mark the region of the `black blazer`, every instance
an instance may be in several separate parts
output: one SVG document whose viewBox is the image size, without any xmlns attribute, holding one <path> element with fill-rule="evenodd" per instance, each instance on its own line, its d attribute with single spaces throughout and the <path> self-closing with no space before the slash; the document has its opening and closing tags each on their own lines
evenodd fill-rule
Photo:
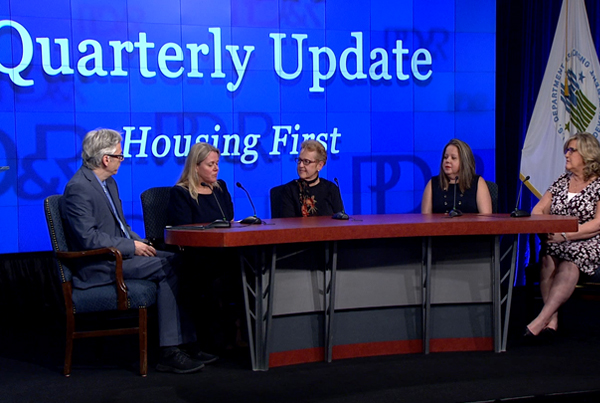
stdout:
<svg viewBox="0 0 600 403">
<path fill-rule="evenodd" d="M 197 224 L 208 223 L 218 219 L 225 219 L 230 222 L 234 217 L 234 209 L 232 199 L 226 184 L 223 180 L 218 180 L 220 188 L 214 188 L 214 194 L 204 195 L 202 194 L 198 195 L 198 201 L 194 200 L 187 189 L 177 185 L 171 188 L 169 199 L 167 225 L 174 225 Z M 221 207 L 226 217 L 224 217 L 215 199 L 215 195 L 219 202 Z"/>
</svg>

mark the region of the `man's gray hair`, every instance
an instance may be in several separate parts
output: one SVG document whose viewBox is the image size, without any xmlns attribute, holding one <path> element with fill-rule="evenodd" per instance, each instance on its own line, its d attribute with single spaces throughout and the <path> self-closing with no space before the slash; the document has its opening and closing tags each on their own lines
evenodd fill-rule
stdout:
<svg viewBox="0 0 600 403">
<path fill-rule="evenodd" d="M 100 166 L 103 156 L 109 154 L 115 154 L 117 146 L 122 140 L 121 134 L 114 130 L 108 129 L 96 129 L 87 133 L 83 141 L 82 150 L 82 154 L 81 154 L 84 165 L 92 170 Z"/>
</svg>

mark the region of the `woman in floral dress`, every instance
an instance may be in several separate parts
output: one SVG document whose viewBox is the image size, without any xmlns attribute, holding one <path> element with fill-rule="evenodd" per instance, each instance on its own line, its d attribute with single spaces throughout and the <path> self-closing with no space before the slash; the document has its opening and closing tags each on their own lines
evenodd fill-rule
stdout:
<svg viewBox="0 0 600 403">
<path fill-rule="evenodd" d="M 527 326 L 525 336 L 535 337 L 541 334 L 555 335 L 558 325 L 558 309 L 571 296 L 579 279 L 580 271 L 590 276 L 597 270 L 600 259 L 600 144 L 594 136 L 588 133 L 579 133 L 569 138 L 565 144 L 566 172 L 555 181 L 534 208 L 531 214 L 547 214 L 571 216 L 577 217 L 579 222 L 578 231 L 565 233 L 547 233 L 543 248 L 542 266 L 540 276 L 540 288 L 544 305 L 539 315 Z"/>
</svg>

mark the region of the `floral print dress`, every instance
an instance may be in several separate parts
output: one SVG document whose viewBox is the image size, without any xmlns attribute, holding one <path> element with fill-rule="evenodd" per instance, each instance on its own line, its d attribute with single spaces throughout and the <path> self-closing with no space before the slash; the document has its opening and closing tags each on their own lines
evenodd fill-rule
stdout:
<svg viewBox="0 0 600 403">
<path fill-rule="evenodd" d="M 596 179 L 589 184 L 584 189 L 569 200 L 568 199 L 568 190 L 571 173 L 565 173 L 558 178 L 550 187 L 548 190 L 552 195 L 552 202 L 550 210 L 550 214 L 557 215 L 572 216 L 577 217 L 580 225 L 589 221 L 595 217 L 598 202 L 600 199 L 600 178 Z M 584 273 L 591 275 L 597 270 L 600 263 L 600 234 L 588 239 L 545 244 L 545 253 L 551 256 L 555 256 L 559 259 L 573 262 Z"/>
</svg>

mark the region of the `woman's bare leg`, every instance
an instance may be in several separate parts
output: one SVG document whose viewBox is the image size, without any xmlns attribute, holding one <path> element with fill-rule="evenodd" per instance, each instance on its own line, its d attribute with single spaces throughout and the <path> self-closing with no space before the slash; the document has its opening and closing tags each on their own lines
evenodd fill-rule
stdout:
<svg viewBox="0 0 600 403">
<path fill-rule="evenodd" d="M 546 266 L 543 264 L 540 283 L 544 300 L 544 306 L 538 316 L 527 326 L 530 332 L 537 336 L 545 327 L 551 327 L 556 328 L 557 314 L 558 308 L 567 301 L 572 294 L 579 278 L 579 270 L 574 263 L 566 261 L 560 261 L 556 267 L 553 274 L 550 273 L 552 264 Z"/>
<path fill-rule="evenodd" d="M 540 274 L 540 289 L 542 297 L 544 304 L 546 303 L 553 283 L 557 267 L 559 262 L 558 259 L 552 256 L 547 255 L 542 257 L 542 266 Z M 546 327 L 549 327 L 557 331 L 558 323 L 558 312 L 555 312 Z"/>
</svg>

